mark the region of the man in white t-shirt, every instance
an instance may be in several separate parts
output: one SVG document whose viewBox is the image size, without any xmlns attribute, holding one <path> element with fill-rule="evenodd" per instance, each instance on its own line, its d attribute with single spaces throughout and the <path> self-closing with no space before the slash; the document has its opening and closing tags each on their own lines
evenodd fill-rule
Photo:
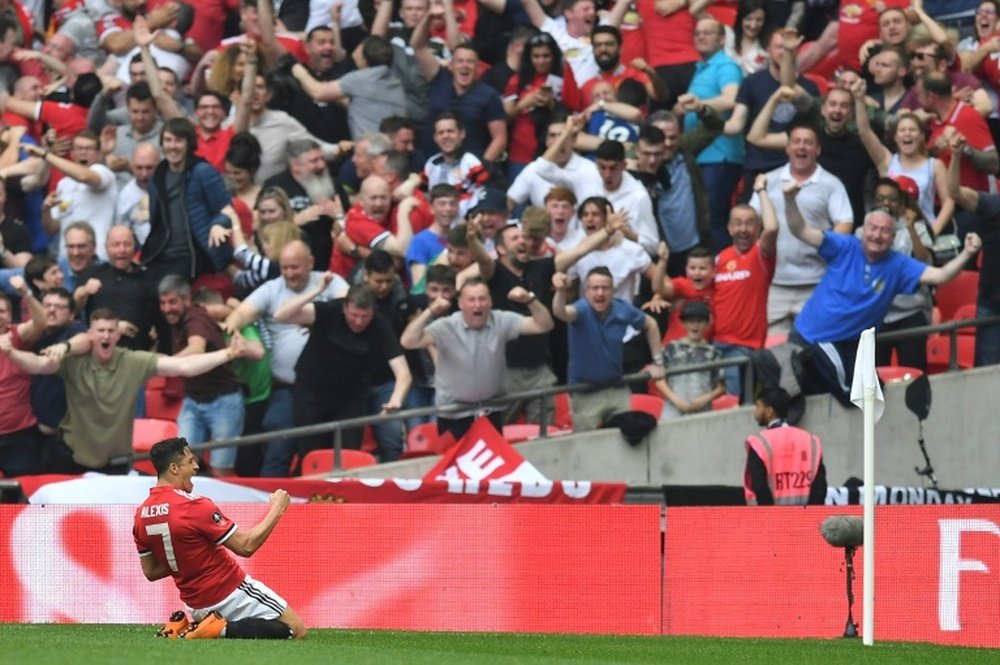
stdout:
<svg viewBox="0 0 1000 665">
<path fill-rule="evenodd" d="M 638 236 L 637 242 L 652 256 L 656 255 L 659 241 L 659 231 L 653 211 L 651 198 L 644 185 L 626 171 L 625 150 L 621 142 L 613 140 L 605 140 L 598 147 L 596 154 L 596 162 L 603 186 L 602 194 L 612 203 L 615 211 L 625 215 L 629 226 Z"/>
<path fill-rule="evenodd" d="M 768 297 L 768 334 L 789 333 L 795 319 L 824 274 L 826 264 L 815 248 L 797 239 L 789 230 L 785 208 L 784 188 L 792 182 L 800 183 L 801 188 L 796 201 L 807 225 L 820 230 L 848 234 L 853 232 L 853 211 L 845 188 L 842 182 L 819 165 L 817 161 L 820 151 L 819 138 L 816 129 L 809 125 L 793 125 L 789 132 L 789 139 L 786 150 L 789 160 L 787 164 L 768 173 L 766 189 L 755 190 L 750 204 L 760 215 L 761 211 L 760 197 L 765 191 L 774 207 L 779 224 L 777 243 L 778 260 Z"/>
<path fill-rule="evenodd" d="M 599 69 L 594 57 L 590 39 L 591 33 L 598 19 L 594 0 L 568 0 L 563 3 L 562 17 L 554 19 L 545 14 L 538 0 L 523 0 L 522 6 L 534 26 L 552 36 L 558 45 L 565 60 L 570 66 L 577 83 L 581 85 L 599 74 Z"/>
<path fill-rule="evenodd" d="M 59 156 L 47 149 L 32 145 L 25 145 L 25 149 L 34 156 L 41 157 L 47 164 L 65 175 L 59 182 L 54 193 L 50 194 L 43 203 L 43 224 L 45 231 L 51 235 L 63 236 L 67 227 L 74 222 L 86 220 L 94 230 L 96 237 L 105 238 L 113 223 L 116 209 L 117 191 L 116 179 L 110 168 L 98 162 L 101 158 L 98 134 L 89 130 L 82 130 L 73 137 L 69 159 Z M 97 248 L 97 253 L 102 262 L 107 260 L 106 248 L 101 243 Z M 66 259 L 66 248 L 60 245 L 59 258 Z"/>
<path fill-rule="evenodd" d="M 545 198 L 553 187 L 564 187 L 570 190 L 578 202 L 593 196 L 602 196 L 604 191 L 602 180 L 597 168 L 593 162 L 575 153 L 573 149 L 574 139 L 583 126 L 582 118 L 575 116 L 566 117 L 556 114 L 549 123 L 546 136 L 546 151 L 542 156 L 529 163 L 514 180 L 507 192 L 508 202 L 511 208 L 526 202 L 531 205 L 541 207 L 545 205 Z"/>
</svg>

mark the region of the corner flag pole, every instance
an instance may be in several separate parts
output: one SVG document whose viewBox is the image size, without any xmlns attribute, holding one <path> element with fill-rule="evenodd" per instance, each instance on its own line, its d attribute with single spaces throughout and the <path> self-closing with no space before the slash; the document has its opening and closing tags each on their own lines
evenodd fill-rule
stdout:
<svg viewBox="0 0 1000 665">
<path fill-rule="evenodd" d="M 864 505 L 863 612 L 862 633 L 864 645 L 871 646 L 874 642 L 875 529 L 874 426 L 884 410 L 884 400 L 875 370 L 874 327 L 862 332 L 857 351 L 850 401 L 863 410 L 864 458 Z"/>
</svg>

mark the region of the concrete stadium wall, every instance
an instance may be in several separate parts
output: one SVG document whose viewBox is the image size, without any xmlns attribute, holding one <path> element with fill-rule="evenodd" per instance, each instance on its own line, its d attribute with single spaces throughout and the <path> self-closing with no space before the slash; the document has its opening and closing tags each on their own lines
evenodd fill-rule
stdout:
<svg viewBox="0 0 1000 665">
<path fill-rule="evenodd" d="M 746 436 L 758 430 L 750 406 L 726 411 L 690 416 L 659 426 L 644 444 L 631 448 L 617 431 L 605 430 L 519 444 L 516 449 L 551 479 L 617 481 L 637 485 L 741 485 L 745 456 L 743 444 Z M 975 487 L 996 487 L 1000 477 L 1000 446 L 997 441 L 997 414 L 1000 410 L 1000 368 L 984 368 L 931 376 L 933 397 L 930 415 L 923 428 L 926 444 L 941 487 L 952 489 Z M 877 483 L 918 487 L 922 482 L 913 469 L 924 464 L 917 442 L 918 420 L 904 405 L 905 383 L 886 385 L 886 412 L 875 428 Z M 862 413 L 857 409 L 845 409 L 828 396 L 811 396 L 801 425 L 822 437 L 829 482 L 838 486 L 851 477 L 863 478 Z M 403 461 L 341 474 L 360 477 L 421 477 L 439 459 L 435 457 Z"/>
</svg>

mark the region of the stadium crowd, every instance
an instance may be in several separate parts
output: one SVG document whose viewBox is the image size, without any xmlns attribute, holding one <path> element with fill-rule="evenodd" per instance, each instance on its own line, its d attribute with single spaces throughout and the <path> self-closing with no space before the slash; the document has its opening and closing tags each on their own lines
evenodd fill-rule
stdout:
<svg viewBox="0 0 1000 665">
<path fill-rule="evenodd" d="M 624 374 L 647 369 L 672 418 L 708 409 L 725 392 L 745 401 L 739 368 L 663 380 L 662 368 L 749 355 L 778 339 L 798 354 L 803 389 L 846 398 L 859 331 L 871 325 L 896 331 L 931 323 L 935 289 L 968 268 L 980 270 L 978 314 L 1000 315 L 1000 205 L 996 196 L 1000 32 L 997 0 L 979 2 L 972 33 L 960 41 L 915 0 L 400 0 L 53 0 L 0 0 L 0 470 L 4 474 L 130 470 L 110 460 L 131 451 L 131 419 L 143 414 L 142 386 L 154 375 L 184 376 L 178 430 L 192 443 L 435 404 L 461 404 L 440 426 L 459 437 L 485 400 L 507 393 L 583 380 L 596 388 L 572 401 L 578 430 L 594 427 L 628 407 L 628 394 L 607 388 Z M 325 435 L 214 452 L 208 461 L 214 474 L 285 476 L 307 452 L 331 444 Z M 879 347 L 880 359 L 926 369 L 926 336 Z M 412 419 L 375 426 L 378 459 L 398 460 Z M 1000 325 L 977 330 L 976 365 L 1000 362 Z M 541 405 L 529 403 L 489 415 L 497 423 L 539 419 Z M 343 438 L 347 448 L 362 445 L 359 431 Z"/>
</svg>

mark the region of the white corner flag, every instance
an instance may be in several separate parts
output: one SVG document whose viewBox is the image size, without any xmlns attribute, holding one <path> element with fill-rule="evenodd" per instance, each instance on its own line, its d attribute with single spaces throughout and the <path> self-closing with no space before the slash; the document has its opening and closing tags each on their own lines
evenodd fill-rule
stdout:
<svg viewBox="0 0 1000 665">
<path fill-rule="evenodd" d="M 858 408 L 865 409 L 864 398 L 866 390 L 872 390 L 874 397 L 874 421 L 878 423 L 884 411 L 884 397 L 878 381 L 875 365 L 875 353 L 874 328 L 869 328 L 861 333 L 855 363 L 851 392 L 851 402 Z"/>
<path fill-rule="evenodd" d="M 884 399 L 875 369 L 874 327 L 861 332 L 856 358 L 851 394 L 851 403 L 862 409 L 864 426 L 864 484 L 863 595 L 863 611 L 862 636 L 864 645 L 871 646 L 874 642 L 875 531 L 874 426 L 884 412 Z"/>
</svg>

